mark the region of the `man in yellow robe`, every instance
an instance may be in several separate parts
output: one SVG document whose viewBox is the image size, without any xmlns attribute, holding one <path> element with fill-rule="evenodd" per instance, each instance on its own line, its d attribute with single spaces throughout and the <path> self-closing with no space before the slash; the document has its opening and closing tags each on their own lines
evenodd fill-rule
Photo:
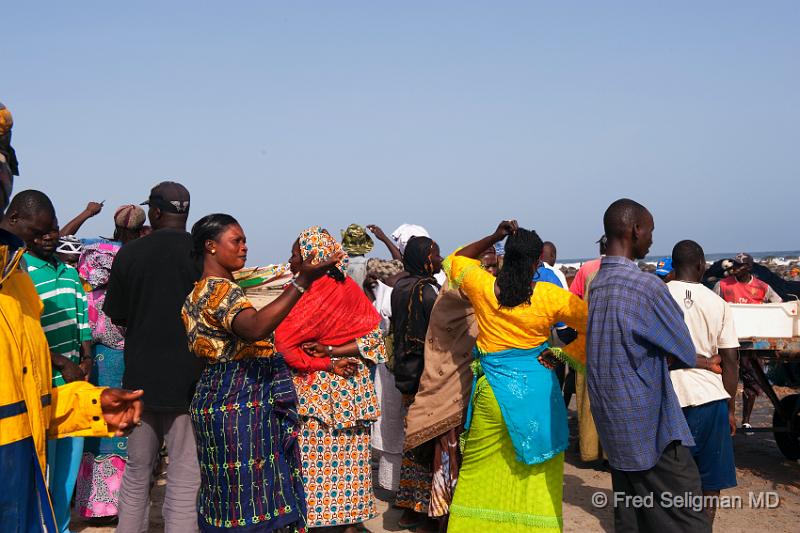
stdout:
<svg viewBox="0 0 800 533">
<path fill-rule="evenodd" d="M 96 387 L 84 381 L 75 382 L 59 387 L 52 387 L 50 352 L 40 321 L 42 303 L 28 274 L 20 264 L 25 249 L 23 239 L 31 235 L 18 235 L 8 230 L 10 226 L 18 233 L 41 231 L 36 221 L 8 220 L 3 216 L 13 188 L 13 177 L 17 172 L 16 158 L 10 144 L 13 121 L 7 109 L 0 103 L 0 384 L 0 519 L 0 524 L 12 531 L 57 531 L 44 479 L 46 460 L 45 445 L 47 439 L 71 436 L 120 436 L 140 421 L 142 392 Z"/>
</svg>

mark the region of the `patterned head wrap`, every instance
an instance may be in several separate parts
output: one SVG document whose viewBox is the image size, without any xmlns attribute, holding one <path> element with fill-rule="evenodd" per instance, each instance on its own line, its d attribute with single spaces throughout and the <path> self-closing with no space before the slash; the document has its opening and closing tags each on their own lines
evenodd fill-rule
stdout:
<svg viewBox="0 0 800 533">
<path fill-rule="evenodd" d="M 332 255 L 338 252 L 344 251 L 341 245 L 326 230 L 319 226 L 312 226 L 300 233 L 298 240 L 302 259 L 305 260 L 312 251 L 316 251 L 316 256 L 314 263 L 326 260 Z M 349 259 L 345 253 L 345 257 L 334 266 L 345 275 Z"/>
<path fill-rule="evenodd" d="M 342 246 L 346 253 L 350 255 L 364 255 L 370 252 L 373 248 L 374 244 L 371 238 L 363 227 L 356 224 L 350 224 L 347 229 L 342 231 Z"/>
<path fill-rule="evenodd" d="M 121 228 L 134 230 L 135 229 L 140 229 L 144 224 L 146 216 L 144 210 L 139 206 L 131 204 L 120 206 L 115 212 L 114 217 L 115 226 Z"/>
<path fill-rule="evenodd" d="M 13 126 L 13 118 L 9 110 L 0 102 L 0 135 L 4 135 L 10 131 Z"/>
<path fill-rule="evenodd" d="M 10 171 L 12 176 L 19 176 L 19 163 L 16 156 L 15 150 L 10 146 L 10 132 L 13 126 L 13 118 L 9 110 L 0 102 L 0 137 L 4 137 L 0 145 L 0 155 L 3 155 L 0 159 L 0 164 L 4 163 Z M 0 168 L 0 172 L 8 172 L 1 168 Z"/>
</svg>

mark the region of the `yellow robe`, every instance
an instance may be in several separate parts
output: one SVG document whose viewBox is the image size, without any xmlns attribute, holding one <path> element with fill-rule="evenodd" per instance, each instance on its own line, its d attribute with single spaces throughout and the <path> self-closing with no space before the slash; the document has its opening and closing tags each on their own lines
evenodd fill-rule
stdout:
<svg viewBox="0 0 800 533">
<path fill-rule="evenodd" d="M 102 415 L 100 396 L 103 389 L 86 382 L 75 382 L 56 388 L 51 387 L 52 372 L 49 348 L 39 321 L 43 305 L 28 274 L 18 266 L 21 249 L 11 256 L 7 245 L 0 245 L 0 292 L 0 381 L 3 385 L 0 389 L 0 447 L 32 437 L 40 468 L 44 473 L 46 461 L 45 439 L 72 436 L 111 436 Z"/>
</svg>

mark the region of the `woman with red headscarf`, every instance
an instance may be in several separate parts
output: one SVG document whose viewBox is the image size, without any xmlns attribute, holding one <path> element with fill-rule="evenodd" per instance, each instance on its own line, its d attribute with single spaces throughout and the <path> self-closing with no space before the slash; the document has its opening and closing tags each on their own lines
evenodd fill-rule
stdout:
<svg viewBox="0 0 800 533">
<path fill-rule="evenodd" d="M 358 531 L 358 524 L 377 515 L 372 483 L 370 459 L 370 427 L 379 416 L 379 408 L 370 373 L 370 366 L 385 361 L 385 349 L 379 327 L 380 317 L 360 287 L 346 275 L 347 256 L 308 288 L 303 297 L 275 331 L 276 347 L 294 371 L 294 383 L 298 398 L 298 412 L 301 418 L 300 445 L 309 527 L 346 526 L 345 532 Z M 304 259 L 315 253 L 320 262 L 342 251 L 341 245 L 324 229 L 314 226 L 302 232 L 293 245 L 290 266 L 294 273 Z"/>
</svg>

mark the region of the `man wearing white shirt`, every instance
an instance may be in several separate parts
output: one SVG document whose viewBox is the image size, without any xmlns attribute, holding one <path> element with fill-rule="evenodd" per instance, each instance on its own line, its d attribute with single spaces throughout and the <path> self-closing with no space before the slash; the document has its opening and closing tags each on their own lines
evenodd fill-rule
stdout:
<svg viewBox="0 0 800 533">
<path fill-rule="evenodd" d="M 670 371 L 670 378 L 696 444 L 690 449 L 700 472 L 704 496 L 719 496 L 721 490 L 736 486 L 736 476 L 731 435 L 735 434 L 734 405 L 738 379 L 738 341 L 729 304 L 701 283 L 706 266 L 703 250 L 695 241 L 685 240 L 675 245 L 672 254 L 672 263 L 675 279 L 667 284 L 668 289 L 682 311 L 698 356 L 698 367 Z M 710 506 L 706 510 L 713 523 L 716 507 Z"/>
</svg>

